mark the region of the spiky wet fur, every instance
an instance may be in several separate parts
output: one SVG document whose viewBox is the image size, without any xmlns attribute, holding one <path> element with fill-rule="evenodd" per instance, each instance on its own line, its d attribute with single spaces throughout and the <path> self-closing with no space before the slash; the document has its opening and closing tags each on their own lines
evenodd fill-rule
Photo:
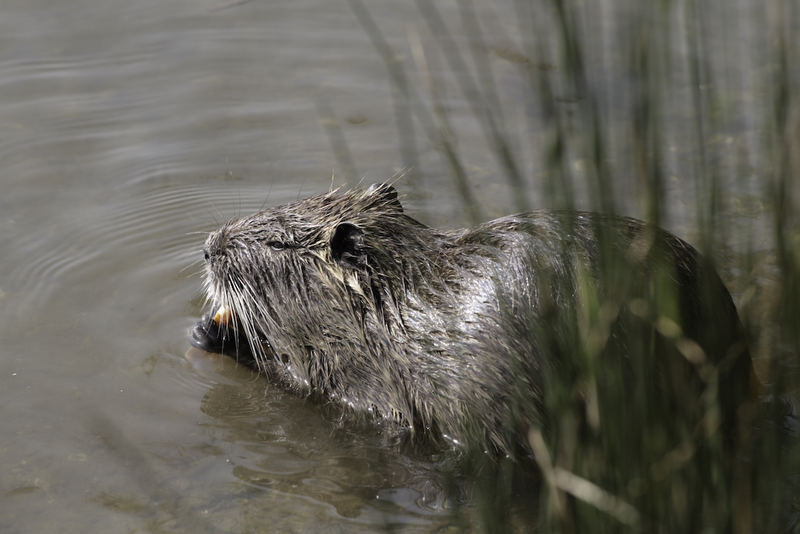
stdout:
<svg viewBox="0 0 800 534">
<path fill-rule="evenodd" d="M 580 286 L 583 274 L 601 287 L 602 297 L 615 297 L 615 282 L 601 281 L 602 262 L 638 255 L 656 257 L 674 284 L 689 295 L 681 304 L 686 313 L 678 322 L 688 329 L 700 299 L 697 253 L 681 240 L 628 218 L 607 218 L 581 213 L 538 212 L 498 219 L 468 230 L 441 231 L 430 228 L 405 215 L 392 186 L 378 185 L 365 190 L 334 191 L 230 221 L 208 237 L 205 248 L 207 263 L 206 291 L 214 304 L 232 310 L 232 332 L 244 335 L 259 369 L 291 388 L 332 400 L 360 412 L 370 412 L 420 433 L 481 442 L 485 447 L 510 454 L 524 442 L 528 426 L 541 424 L 546 378 L 562 367 L 569 341 L 560 339 L 574 337 L 575 315 L 580 313 Z M 723 314 L 715 331 L 736 328 L 737 316 L 726 290 L 713 274 L 712 296 L 723 303 Z M 619 274 L 620 285 L 651 275 L 657 268 Z M 618 351 L 629 350 L 617 330 L 608 335 Z M 605 234 L 612 256 L 602 256 L 597 230 Z M 621 307 L 630 295 L 617 295 Z M 698 341 L 705 350 L 711 344 Z"/>
</svg>

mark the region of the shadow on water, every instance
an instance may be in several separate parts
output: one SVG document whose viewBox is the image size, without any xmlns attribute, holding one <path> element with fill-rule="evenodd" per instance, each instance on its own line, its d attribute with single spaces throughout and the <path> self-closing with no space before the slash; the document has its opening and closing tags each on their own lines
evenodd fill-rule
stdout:
<svg viewBox="0 0 800 534">
<path fill-rule="evenodd" d="M 89 502 L 118 515 L 134 519 L 148 531 L 237 532 L 310 531 L 363 532 L 376 531 L 429 532 L 448 528 L 454 523 L 444 511 L 450 506 L 441 467 L 447 462 L 443 455 L 406 446 L 397 434 L 383 433 L 373 424 L 342 421 L 340 409 L 329 409 L 270 386 L 262 377 L 235 363 L 231 358 L 190 349 L 185 356 L 193 368 L 211 384 L 201 401 L 201 411 L 206 417 L 199 426 L 214 437 L 194 446 L 188 440 L 176 450 L 154 456 L 115 421 L 89 407 L 86 418 L 87 431 L 97 443 L 100 455 L 112 458 L 116 467 L 114 482 L 89 491 Z M 227 474 L 225 484 L 219 484 L 220 471 Z M 299 514 L 298 499 L 306 504 Z"/>
<path fill-rule="evenodd" d="M 368 421 L 357 421 L 342 417 L 341 407 L 323 405 L 271 387 L 263 378 L 236 364 L 228 357 L 208 353 L 192 348 L 187 354 L 193 365 L 206 367 L 216 377 L 214 386 L 203 396 L 201 409 L 209 418 L 220 440 L 233 448 L 226 453 L 233 477 L 238 481 L 237 488 L 227 499 L 247 508 L 246 515 L 254 528 L 263 528 L 263 521 L 273 521 L 282 504 L 299 498 L 332 508 L 342 528 L 369 529 L 383 525 L 386 530 L 432 530 L 449 524 L 448 516 L 441 513 L 447 507 L 441 468 L 447 457 L 437 452 L 415 449 L 402 435 Z M 313 517 L 298 517 L 292 506 L 280 520 L 295 529 L 307 528 L 316 521 Z"/>
</svg>

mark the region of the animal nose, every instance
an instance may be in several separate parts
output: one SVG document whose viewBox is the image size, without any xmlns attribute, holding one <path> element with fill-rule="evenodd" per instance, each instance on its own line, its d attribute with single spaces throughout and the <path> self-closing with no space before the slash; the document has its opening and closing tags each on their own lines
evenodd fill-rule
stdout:
<svg viewBox="0 0 800 534">
<path fill-rule="evenodd" d="M 224 228 L 210 234 L 205 243 L 203 249 L 204 257 L 207 262 L 217 257 L 225 254 L 225 251 L 229 244 L 229 232 Z"/>
</svg>

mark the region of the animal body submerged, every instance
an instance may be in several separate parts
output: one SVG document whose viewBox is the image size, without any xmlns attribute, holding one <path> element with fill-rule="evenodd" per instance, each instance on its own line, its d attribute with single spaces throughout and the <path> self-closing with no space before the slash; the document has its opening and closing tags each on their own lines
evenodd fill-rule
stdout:
<svg viewBox="0 0 800 534">
<path fill-rule="evenodd" d="M 723 431 L 734 436 L 736 407 L 749 395 L 752 365 L 741 342 L 738 318 L 730 296 L 717 276 L 688 244 L 670 234 L 633 219 L 589 214 L 541 211 L 497 219 L 466 230 L 442 231 L 427 227 L 405 214 L 393 186 L 377 185 L 366 190 L 334 191 L 228 222 L 208 237 L 205 246 L 207 294 L 226 319 L 205 318 L 194 330 L 195 345 L 248 347 L 255 367 L 285 386 L 390 420 L 426 436 L 445 436 L 509 454 L 526 447 L 528 427 L 548 424 L 554 380 L 571 382 L 558 387 L 591 398 L 580 384 L 592 368 L 623 370 L 651 366 L 647 384 L 630 384 L 630 389 L 651 389 L 652 401 L 620 415 L 632 429 L 652 423 L 653 414 L 678 410 L 674 415 L 701 421 L 706 400 L 700 401 L 711 374 L 715 377 Z M 595 373 L 599 410 L 626 396 L 628 391 L 604 391 L 602 373 Z M 654 342 L 670 352 L 655 362 L 646 362 Z M 689 402 L 675 404 L 675 396 L 685 396 Z M 635 328 L 647 335 L 628 336 Z"/>
</svg>

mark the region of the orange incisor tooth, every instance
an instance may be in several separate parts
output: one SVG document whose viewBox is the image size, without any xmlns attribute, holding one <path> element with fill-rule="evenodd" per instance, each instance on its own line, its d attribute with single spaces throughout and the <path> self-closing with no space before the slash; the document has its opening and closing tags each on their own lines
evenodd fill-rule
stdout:
<svg viewBox="0 0 800 534">
<path fill-rule="evenodd" d="M 221 306 L 217 311 L 212 320 L 219 325 L 224 326 L 228 326 L 231 319 L 231 313 L 230 309 L 226 308 L 225 306 Z"/>
</svg>

